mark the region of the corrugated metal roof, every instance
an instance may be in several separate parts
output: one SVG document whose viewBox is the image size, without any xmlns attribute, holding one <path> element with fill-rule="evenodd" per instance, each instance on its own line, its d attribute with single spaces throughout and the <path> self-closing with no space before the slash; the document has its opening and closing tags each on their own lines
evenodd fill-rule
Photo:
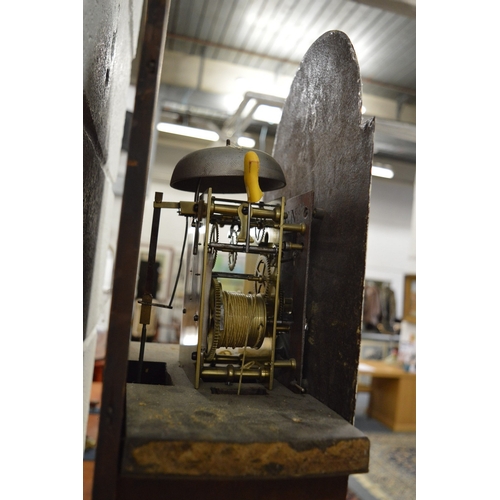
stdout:
<svg viewBox="0 0 500 500">
<path fill-rule="evenodd" d="M 312 43 L 327 30 L 339 30 L 346 33 L 355 47 L 362 78 L 366 84 L 384 89 L 395 97 L 394 91 L 412 96 L 416 94 L 416 17 L 409 17 L 380 8 L 349 0 L 172 0 L 169 19 L 167 39 L 167 49 L 191 54 L 288 75 L 294 74 L 303 56 Z"/>
</svg>

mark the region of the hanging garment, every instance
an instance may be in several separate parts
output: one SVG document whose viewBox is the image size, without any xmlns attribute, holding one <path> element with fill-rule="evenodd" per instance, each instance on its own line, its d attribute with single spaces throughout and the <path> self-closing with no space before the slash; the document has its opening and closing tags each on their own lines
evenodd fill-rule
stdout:
<svg viewBox="0 0 500 500">
<path fill-rule="evenodd" d="M 383 283 L 380 287 L 381 317 L 381 322 L 385 330 L 393 333 L 393 328 L 395 320 L 396 311 L 395 300 L 395 296 L 394 292 L 387 283 Z"/>
<path fill-rule="evenodd" d="M 364 298 L 363 315 L 363 321 L 365 328 L 369 329 L 373 329 L 380 322 L 382 310 L 381 305 L 379 288 L 375 284 L 371 283 L 366 283 L 365 288 Z"/>
</svg>

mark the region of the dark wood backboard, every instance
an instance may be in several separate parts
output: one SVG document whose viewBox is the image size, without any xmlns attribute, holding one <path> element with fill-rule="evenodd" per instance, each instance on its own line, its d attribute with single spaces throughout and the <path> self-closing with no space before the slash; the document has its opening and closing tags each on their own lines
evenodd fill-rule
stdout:
<svg viewBox="0 0 500 500">
<path fill-rule="evenodd" d="M 374 119 L 362 124 L 361 105 L 361 82 L 359 68 L 355 52 L 347 36 L 340 31 L 330 31 L 321 36 L 310 48 L 304 57 L 292 84 L 278 129 L 273 155 L 284 170 L 287 184 L 282 190 L 266 193 L 266 201 L 285 195 L 286 199 L 314 190 L 314 208 L 323 210 L 323 218 L 314 220 L 312 228 L 306 311 L 307 329 L 305 338 L 303 383 L 309 393 L 327 405 L 351 423 L 354 419 L 357 371 L 359 361 L 361 316 L 363 295 L 373 147 Z"/>
</svg>

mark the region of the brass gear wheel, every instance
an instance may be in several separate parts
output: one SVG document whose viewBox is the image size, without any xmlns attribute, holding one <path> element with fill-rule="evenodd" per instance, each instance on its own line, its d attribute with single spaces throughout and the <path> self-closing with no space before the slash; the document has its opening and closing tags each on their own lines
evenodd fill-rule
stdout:
<svg viewBox="0 0 500 500">
<path fill-rule="evenodd" d="M 238 253 L 236 251 L 232 251 L 228 253 L 228 266 L 230 271 L 233 271 L 235 267 Z M 232 225 L 230 232 L 230 244 L 234 245 L 237 244 L 237 240 L 238 232 Z"/>
<path fill-rule="evenodd" d="M 256 267 L 255 276 L 263 278 L 264 282 L 255 282 L 255 293 L 263 295 L 267 302 L 273 295 L 275 289 L 276 277 L 276 260 L 274 256 L 261 256 L 257 263 Z"/>
<path fill-rule="evenodd" d="M 219 231 L 218 224 L 216 223 L 211 225 L 213 226 L 212 227 L 210 233 L 210 239 L 209 243 L 218 243 L 219 239 Z M 213 254 L 212 270 L 214 268 L 217 257 L 217 250 L 213 248 L 210 249 Z"/>
<path fill-rule="evenodd" d="M 209 320 L 209 325 L 207 337 L 207 353 L 205 357 L 205 361 L 211 361 L 215 358 L 215 354 L 220 342 L 221 334 L 222 308 L 223 301 L 222 296 L 222 286 L 215 277 L 212 281 L 212 286 L 210 290 L 210 294 L 209 309 L 210 313 Z"/>
<path fill-rule="evenodd" d="M 267 259 L 264 257 L 260 257 L 256 265 L 255 276 L 264 280 L 264 281 L 260 282 L 255 280 L 255 294 L 260 294 L 264 296 L 266 293 L 269 274 Z"/>
</svg>

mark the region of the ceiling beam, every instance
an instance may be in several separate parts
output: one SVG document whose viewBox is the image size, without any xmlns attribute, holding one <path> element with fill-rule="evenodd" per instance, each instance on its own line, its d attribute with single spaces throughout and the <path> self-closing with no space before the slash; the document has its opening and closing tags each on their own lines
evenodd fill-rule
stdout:
<svg viewBox="0 0 500 500">
<path fill-rule="evenodd" d="M 215 48 L 232 51 L 246 55 L 267 59 L 286 64 L 297 65 L 301 63 L 299 62 L 288 59 L 261 53 L 241 48 L 232 47 L 224 44 L 201 39 L 194 37 L 172 33 L 168 33 L 167 38 L 167 42 L 169 39 L 183 41 L 200 45 L 202 46 Z"/>
<path fill-rule="evenodd" d="M 416 18 L 416 0 L 353 0 L 354 2 L 377 8 L 408 17 L 414 19 Z"/>
</svg>

